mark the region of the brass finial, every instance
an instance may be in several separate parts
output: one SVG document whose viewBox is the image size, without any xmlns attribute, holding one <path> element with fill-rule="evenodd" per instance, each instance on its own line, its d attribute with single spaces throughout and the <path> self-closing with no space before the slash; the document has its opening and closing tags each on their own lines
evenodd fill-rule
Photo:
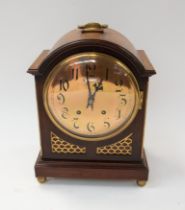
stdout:
<svg viewBox="0 0 185 210">
<path fill-rule="evenodd" d="M 82 30 L 82 33 L 88 32 L 92 32 L 103 33 L 104 31 L 104 29 L 108 28 L 108 25 L 104 24 L 96 23 L 97 22 L 93 22 L 91 23 L 86 23 L 88 24 L 78 26 L 78 28 Z"/>
</svg>

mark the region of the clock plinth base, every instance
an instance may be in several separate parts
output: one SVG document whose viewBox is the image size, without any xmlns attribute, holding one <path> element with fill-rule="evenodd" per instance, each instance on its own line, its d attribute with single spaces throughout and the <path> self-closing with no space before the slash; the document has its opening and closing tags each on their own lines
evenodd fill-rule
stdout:
<svg viewBox="0 0 185 210">
<path fill-rule="evenodd" d="M 148 166 L 145 153 L 143 151 L 143 157 L 142 161 L 136 162 L 100 162 L 84 161 L 80 161 L 46 160 L 42 160 L 40 153 L 37 159 L 35 166 L 35 174 L 37 178 L 44 177 L 45 182 L 47 177 L 61 177 L 66 178 L 89 179 L 113 179 L 118 180 L 124 179 L 137 180 L 137 184 L 140 186 L 144 186 L 148 178 Z"/>
</svg>

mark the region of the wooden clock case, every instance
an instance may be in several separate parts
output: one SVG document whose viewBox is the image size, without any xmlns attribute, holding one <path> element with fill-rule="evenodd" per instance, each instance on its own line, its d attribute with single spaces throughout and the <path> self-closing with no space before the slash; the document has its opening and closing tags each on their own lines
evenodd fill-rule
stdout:
<svg viewBox="0 0 185 210">
<path fill-rule="evenodd" d="M 36 91 L 38 108 L 40 132 L 41 144 L 41 150 L 35 165 L 35 172 L 36 176 L 40 182 L 44 182 L 47 177 L 89 178 L 112 179 L 136 179 L 139 185 L 143 185 L 148 178 L 148 167 L 145 154 L 143 147 L 143 142 L 146 107 L 148 84 L 149 77 L 156 73 L 146 54 L 143 50 L 136 50 L 127 38 L 116 31 L 102 26 L 100 24 L 88 25 L 83 26 L 70 32 L 61 38 L 54 46 L 51 50 L 44 50 L 29 68 L 28 73 L 29 73 L 35 76 Z M 45 110 L 43 102 L 43 89 L 47 76 L 56 64 L 67 57 L 82 52 L 101 52 L 115 57 L 127 65 L 131 70 L 138 82 L 141 95 L 140 100 L 140 109 L 132 122 L 127 128 L 117 135 L 109 139 L 100 141 L 90 142 L 75 139 L 64 133 L 55 126 L 49 118 Z M 112 155 L 108 154 L 102 155 L 96 153 L 98 147 L 102 147 L 113 144 L 121 139 L 122 139 L 131 134 L 132 136 L 132 151 L 131 155 Z M 56 138 L 65 140 L 68 143 L 72 145 L 76 145 L 81 148 L 85 147 L 87 152 L 85 154 L 69 153 L 54 153 L 52 150 L 51 139 L 53 134 Z"/>
</svg>

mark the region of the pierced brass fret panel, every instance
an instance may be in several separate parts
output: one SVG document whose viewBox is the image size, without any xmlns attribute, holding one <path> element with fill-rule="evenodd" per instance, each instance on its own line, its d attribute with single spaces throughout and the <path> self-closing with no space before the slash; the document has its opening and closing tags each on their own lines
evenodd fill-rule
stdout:
<svg viewBox="0 0 185 210">
<path fill-rule="evenodd" d="M 52 132 L 51 133 L 51 142 L 52 152 L 55 153 L 73 154 L 84 154 L 86 153 L 86 149 L 85 147 L 81 147 L 77 145 L 73 144 L 70 143 L 62 139 Z"/>
<path fill-rule="evenodd" d="M 132 155 L 132 133 L 123 139 L 119 141 L 112 144 L 106 145 L 101 147 L 97 147 L 96 152 L 97 154 L 102 155 Z"/>
</svg>

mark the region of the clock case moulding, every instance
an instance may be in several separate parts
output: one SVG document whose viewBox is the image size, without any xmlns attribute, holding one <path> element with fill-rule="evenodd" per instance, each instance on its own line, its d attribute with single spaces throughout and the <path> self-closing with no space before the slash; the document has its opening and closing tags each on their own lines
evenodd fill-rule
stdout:
<svg viewBox="0 0 185 210">
<path fill-rule="evenodd" d="M 63 36 L 54 46 L 51 50 L 44 50 L 38 57 L 30 67 L 27 72 L 35 76 L 36 90 L 38 109 L 40 130 L 41 146 L 41 151 L 35 165 L 35 169 L 36 177 L 55 177 L 88 178 L 132 179 L 143 180 L 148 180 L 148 167 L 143 146 L 144 127 L 145 119 L 148 84 L 148 78 L 156 73 L 144 50 L 136 50 L 128 39 L 118 32 L 109 28 L 105 28 L 103 33 L 94 31 L 83 33 L 81 29 L 76 29 Z M 108 54 L 118 59 L 129 67 L 138 82 L 139 88 L 143 93 L 142 109 L 139 110 L 135 118 L 129 126 L 119 134 L 105 141 L 89 142 L 77 140 L 61 132 L 50 120 L 45 110 L 43 102 L 43 89 L 44 83 L 48 75 L 55 65 L 69 56 L 84 52 L 98 52 Z M 128 156 L 112 155 L 99 155 L 95 153 L 97 147 L 100 147 L 108 144 L 112 144 L 129 135 L 132 132 L 133 144 L 132 155 Z M 64 154 L 64 155 L 52 153 L 51 146 L 51 132 L 55 133 L 60 138 L 64 139 L 69 143 L 87 147 L 88 154 Z"/>
</svg>

